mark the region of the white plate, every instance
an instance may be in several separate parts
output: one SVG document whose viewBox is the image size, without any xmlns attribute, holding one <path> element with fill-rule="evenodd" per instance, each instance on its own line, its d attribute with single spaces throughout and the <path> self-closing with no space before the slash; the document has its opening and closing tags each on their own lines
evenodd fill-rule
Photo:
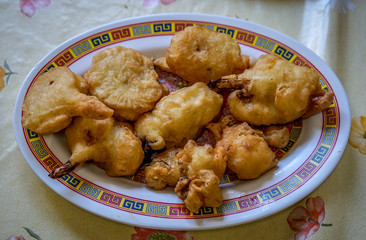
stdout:
<svg viewBox="0 0 366 240">
<path fill-rule="evenodd" d="M 299 201 L 318 187 L 334 169 L 342 155 L 348 139 L 350 127 L 350 110 L 346 94 L 338 78 L 326 64 L 314 53 L 298 42 L 274 30 L 247 21 L 219 16 L 196 14 L 163 14 L 122 20 L 98 27 L 69 39 L 44 57 L 30 72 L 19 91 L 14 112 L 14 126 L 17 142 L 25 159 L 36 174 L 52 189 L 64 198 L 80 207 L 100 216 L 119 222 L 136 226 L 161 229 L 192 230 L 218 228 L 241 224 L 271 215 Z M 213 30 L 229 34 L 239 42 L 243 52 L 255 58 L 264 53 L 273 53 L 295 64 L 302 65 L 315 69 L 321 78 L 322 86 L 335 92 L 334 101 L 328 109 L 305 120 L 298 121 L 292 128 L 291 141 L 288 147 L 280 150 L 277 154 L 283 155 L 278 167 L 256 180 L 250 181 L 231 181 L 227 177 L 222 185 L 224 200 L 223 206 L 216 208 L 201 208 L 200 214 L 192 214 L 187 211 L 182 202 L 170 188 L 158 192 L 152 190 L 138 180 L 140 176 L 136 175 L 134 181 L 126 178 L 113 178 L 106 176 L 103 171 L 91 164 L 81 167 L 60 179 L 52 179 L 47 176 L 56 165 L 64 163 L 70 156 L 62 134 L 55 134 L 41 136 L 22 128 L 20 119 L 22 114 L 21 108 L 24 98 L 32 84 L 38 76 L 52 67 L 67 66 L 77 74 L 83 75 L 91 65 L 92 56 L 102 49 L 117 45 L 138 49 L 145 55 L 151 57 L 163 56 L 173 34 L 191 24 L 199 24 Z"/>
</svg>

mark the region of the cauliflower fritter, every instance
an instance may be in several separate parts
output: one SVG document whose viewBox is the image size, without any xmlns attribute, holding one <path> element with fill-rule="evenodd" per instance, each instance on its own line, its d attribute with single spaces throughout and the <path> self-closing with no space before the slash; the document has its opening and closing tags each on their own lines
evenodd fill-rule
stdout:
<svg viewBox="0 0 366 240">
<path fill-rule="evenodd" d="M 201 26 L 195 25 L 186 28 L 182 31 L 176 33 L 173 37 L 166 53 L 166 61 L 167 65 L 171 71 L 192 84 L 199 82 L 203 82 L 207 83 L 212 79 L 218 79 L 225 75 L 241 73 L 249 64 L 249 58 L 243 57 L 241 55 L 241 50 L 239 44 L 227 34 L 216 32 Z"/>
<path fill-rule="evenodd" d="M 253 67 L 245 70 L 244 72 L 238 75 L 231 75 L 223 77 L 216 85 L 220 88 L 227 88 L 242 89 L 233 91 L 228 98 L 228 103 L 230 107 L 230 111 L 237 120 L 250 123 L 257 126 L 262 125 L 285 124 L 303 116 L 307 117 L 326 108 L 333 101 L 333 92 L 322 90 L 317 73 L 306 67 L 301 67 L 288 62 L 276 56 L 268 54 L 264 54 L 258 58 Z"/>
<path fill-rule="evenodd" d="M 276 148 L 281 148 L 286 147 L 290 139 L 290 130 L 285 126 L 273 125 L 271 126 L 266 126 L 256 129 L 251 128 L 255 134 L 261 137 L 266 141 L 269 146 Z M 222 115 L 218 122 L 213 122 L 209 123 L 205 126 L 214 136 L 216 143 L 222 139 L 223 132 L 226 127 L 231 127 L 239 125 L 241 122 L 237 121 L 232 115 Z"/>
<path fill-rule="evenodd" d="M 37 78 L 25 98 L 22 106 L 23 114 L 21 120 L 23 127 L 43 135 L 60 131 L 70 124 L 73 116 L 80 116 L 98 119 L 104 119 L 113 115 L 113 110 L 109 108 L 100 101 L 95 96 L 88 96 L 88 89 L 87 82 L 80 76 L 73 73 L 68 67 L 58 67 L 50 70 Z"/>
<path fill-rule="evenodd" d="M 202 206 L 218 207 L 222 202 L 222 197 L 221 190 L 219 186 L 227 165 L 227 159 L 226 150 L 220 146 L 214 148 L 210 145 L 206 144 L 203 146 L 198 146 L 193 140 L 189 140 L 182 151 L 175 155 L 181 168 L 180 172 L 181 176 L 175 187 L 175 191 L 184 202 L 186 207 L 192 212 L 197 213 L 199 208 Z"/>
<path fill-rule="evenodd" d="M 88 82 L 91 95 L 96 96 L 109 107 L 115 110 L 114 116 L 119 120 L 127 120 L 134 121 L 143 113 L 152 109 L 157 101 L 162 97 L 163 91 L 162 87 L 158 81 L 158 76 L 154 69 L 153 63 L 151 59 L 142 55 L 139 51 L 121 46 L 109 48 L 97 53 L 93 56 L 91 68 L 84 76 Z"/>
<path fill-rule="evenodd" d="M 198 213 L 199 208 L 203 206 L 208 207 L 219 207 L 222 203 L 222 199 L 223 201 L 221 190 L 219 186 L 221 179 L 216 176 L 212 170 L 199 170 L 197 177 L 191 180 L 187 178 L 182 178 L 177 184 L 175 188 L 179 198 L 183 200 L 186 206 L 191 212 Z"/>
<path fill-rule="evenodd" d="M 264 140 L 268 143 L 269 146 L 277 148 L 282 148 L 287 146 L 289 142 L 290 138 L 290 133 L 288 128 L 287 127 L 279 126 L 268 126 L 263 129 L 263 136 Z"/>
<path fill-rule="evenodd" d="M 221 179 L 226 169 L 227 159 L 226 150 L 221 147 L 213 148 L 209 143 L 199 147 L 194 140 L 189 140 L 186 144 L 183 149 L 179 149 L 175 148 L 167 150 L 154 158 L 150 165 L 145 168 L 145 178 L 148 185 L 156 190 L 160 190 L 166 188 L 166 186 L 173 187 L 179 198 L 183 200 L 187 208 L 192 212 L 197 213 L 200 207 L 205 206 L 218 207 L 222 202 L 222 196 L 220 186 Z"/>
<path fill-rule="evenodd" d="M 153 157 L 152 161 L 149 166 L 146 166 L 144 170 L 145 175 L 145 179 L 148 186 L 156 190 L 160 190 L 164 189 L 168 186 L 174 188 L 181 176 L 180 168 L 181 170 L 180 164 L 176 158 L 176 154 L 183 150 L 179 148 L 173 148 L 168 150 L 167 150 L 154 157 Z"/>
<path fill-rule="evenodd" d="M 152 112 L 145 113 L 135 122 L 135 131 L 138 137 L 147 141 L 153 150 L 163 149 L 165 147 L 169 148 L 174 147 L 182 147 L 190 139 L 195 139 L 198 135 L 203 126 L 212 120 L 219 113 L 223 100 L 222 96 L 209 89 L 206 84 L 200 82 L 191 86 L 177 90 L 164 97 L 157 103 Z"/>
<path fill-rule="evenodd" d="M 144 157 L 141 140 L 135 136 L 133 132 L 132 126 L 126 123 L 115 121 L 112 117 L 102 120 L 98 120 L 76 117 L 70 126 L 66 128 L 65 133 L 68 146 L 72 154 L 69 160 L 63 165 L 53 170 L 49 177 L 58 178 L 70 172 L 77 167 L 88 161 L 93 161 L 99 167 L 105 170 L 106 174 L 113 177 L 128 176 L 133 175 L 140 166 Z"/>
<path fill-rule="evenodd" d="M 222 138 L 216 145 L 216 147 L 221 147 L 226 149 L 228 157 L 227 167 L 236 174 L 239 179 L 244 180 L 254 179 L 260 177 L 261 175 L 277 165 L 278 161 L 275 157 L 275 153 L 270 148 L 262 136 L 260 131 L 252 129 L 246 122 L 232 127 L 226 127 L 223 132 Z"/>
</svg>

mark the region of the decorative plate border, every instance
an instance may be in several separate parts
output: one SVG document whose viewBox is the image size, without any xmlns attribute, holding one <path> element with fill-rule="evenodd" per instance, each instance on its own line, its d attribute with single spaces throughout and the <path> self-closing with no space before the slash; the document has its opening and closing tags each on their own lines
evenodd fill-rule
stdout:
<svg viewBox="0 0 366 240">
<path fill-rule="evenodd" d="M 340 116 L 338 103 L 336 97 L 333 103 L 322 113 L 323 123 L 320 139 L 314 150 L 300 167 L 286 178 L 275 185 L 254 193 L 237 198 L 225 200 L 221 206 L 216 208 L 210 207 L 202 207 L 198 214 L 190 213 L 183 204 L 174 204 L 149 201 L 128 196 L 111 191 L 88 181 L 73 173 L 67 174 L 58 181 L 73 191 L 96 202 L 119 210 L 142 215 L 154 217 L 178 219 L 203 218 L 210 218 L 241 213 L 263 206 L 283 198 L 302 186 L 323 166 L 335 145 L 339 132 L 339 120 Z M 228 34 L 240 44 L 268 53 L 275 54 L 296 65 L 312 68 L 319 73 L 323 89 L 331 88 L 327 81 L 314 66 L 294 50 L 273 39 L 247 30 L 225 25 L 200 21 L 188 21 L 168 20 L 166 21 L 155 21 L 122 26 L 97 33 L 82 39 L 66 48 L 48 62 L 36 75 L 29 86 L 27 92 L 38 76 L 52 68 L 62 66 L 68 66 L 80 58 L 98 49 L 114 44 L 134 39 L 153 36 L 170 35 L 182 30 L 186 27 L 198 24 L 215 31 Z M 34 156 L 49 173 L 60 163 L 47 146 L 43 137 L 23 128 L 23 133 L 28 146 Z M 300 131 L 292 131 L 290 144 L 285 148 L 280 150 L 285 154 L 300 135 Z M 296 130 L 296 121 L 294 126 Z"/>
<path fill-rule="evenodd" d="M 228 34 L 240 44 L 246 45 L 259 50 L 277 55 L 288 61 L 300 66 L 305 66 L 310 68 L 312 65 L 303 57 L 290 48 L 280 43 L 275 40 L 259 34 L 246 30 L 230 26 L 197 21 L 157 21 L 128 25 L 115 28 L 100 32 L 87 37 L 73 44 L 61 52 L 45 65 L 38 74 L 46 72 L 52 68 L 62 66 L 68 66 L 80 58 L 89 53 L 112 44 L 139 38 L 155 36 L 172 35 L 184 29 L 189 26 L 198 25 L 204 26 L 208 29 Z"/>
</svg>

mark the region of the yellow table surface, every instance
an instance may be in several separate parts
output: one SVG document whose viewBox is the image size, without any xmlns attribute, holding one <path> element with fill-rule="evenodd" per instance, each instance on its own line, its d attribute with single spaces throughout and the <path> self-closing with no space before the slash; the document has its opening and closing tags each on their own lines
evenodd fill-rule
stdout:
<svg viewBox="0 0 366 240">
<path fill-rule="evenodd" d="M 64 41 L 80 33 L 102 24 L 131 17 L 162 13 L 186 12 L 215 14 L 248 20 L 277 30 L 299 41 L 319 55 L 331 68 L 339 78 L 348 96 L 352 118 L 365 115 L 366 89 L 365 45 L 366 33 L 366 3 L 362 0 L 330 0 L 210 0 L 177 0 L 167 5 L 157 1 L 156 6 L 144 6 L 143 0 L 73 1 L 52 0 L 46 8 L 35 8 L 36 12 L 33 16 L 21 13 L 21 0 L 1 0 L 0 5 L 0 66 L 7 74 L 0 79 L 0 239 L 22 235 L 28 239 L 33 239 L 23 227 L 29 228 L 42 239 L 143 239 L 144 229 L 139 229 L 99 217 L 80 208 L 61 197 L 45 185 L 30 168 L 20 152 L 15 139 L 12 120 L 16 96 L 26 76 L 42 57 Z M 326 213 L 323 223 L 331 223 L 331 226 L 322 226 L 308 239 L 365 239 L 366 233 L 366 184 L 365 186 L 366 156 L 348 144 L 338 165 L 328 178 L 312 193 L 299 202 L 271 216 L 252 222 L 236 226 L 211 230 L 187 231 L 180 234 L 178 239 L 294 239 L 295 232 L 290 229 L 287 218 L 292 210 L 299 206 L 305 206 L 306 198 L 319 196 L 323 200 Z M 169 232 L 157 233 L 153 230 L 144 230 L 153 237 L 161 236 L 163 240 L 175 234 Z M 25 1 L 37 7 L 40 1 Z M 339 4 L 350 7 L 343 12 Z"/>
</svg>

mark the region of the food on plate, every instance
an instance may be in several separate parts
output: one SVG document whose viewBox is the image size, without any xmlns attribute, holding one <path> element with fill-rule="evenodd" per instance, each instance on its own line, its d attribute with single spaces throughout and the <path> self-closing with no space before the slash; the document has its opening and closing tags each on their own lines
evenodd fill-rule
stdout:
<svg viewBox="0 0 366 240">
<path fill-rule="evenodd" d="M 283 148 L 287 146 L 289 142 L 290 138 L 290 132 L 288 128 L 284 126 L 280 126 L 272 125 L 274 126 L 269 126 L 262 129 L 263 133 L 263 137 L 266 142 L 267 142 L 269 146 L 277 148 Z"/>
<path fill-rule="evenodd" d="M 141 54 L 138 50 L 117 46 L 100 51 L 93 56 L 92 64 L 89 70 L 84 76 L 89 85 L 90 94 L 95 96 L 115 111 L 114 115 L 119 121 L 127 120 L 134 121 L 142 114 L 152 109 L 157 101 L 162 97 L 163 89 L 158 80 L 158 76 L 154 69 L 153 63 L 151 59 Z"/>
<path fill-rule="evenodd" d="M 73 116 L 81 116 L 98 119 L 104 119 L 113 115 L 113 110 L 109 108 L 94 96 L 88 96 L 88 86 L 86 81 L 80 76 L 73 73 L 68 67 L 58 67 L 50 70 L 37 78 L 25 98 L 22 106 L 23 114 L 21 120 L 23 127 L 31 130 L 39 134 L 47 134 L 57 132 L 68 126 L 71 122 Z"/>
<path fill-rule="evenodd" d="M 185 205 L 187 209 L 194 213 L 198 213 L 199 209 L 202 207 L 219 207 L 222 203 L 223 198 L 219 184 L 221 180 L 216 176 L 212 170 L 207 170 L 203 169 L 198 172 L 198 175 L 191 179 L 189 178 L 183 178 L 176 184 L 175 190 L 179 198 L 183 200 Z"/>
<path fill-rule="evenodd" d="M 176 74 L 191 84 L 198 82 L 203 82 L 207 83 L 213 79 L 218 79 L 223 76 L 231 74 L 237 74 L 242 72 L 249 64 L 249 58 L 241 55 L 241 50 L 239 45 L 230 35 L 213 31 L 198 25 L 186 27 L 183 31 L 175 33 L 172 39 L 169 47 L 166 53 L 166 57 L 165 61 L 171 72 Z M 164 59 L 161 59 L 164 65 Z"/>
<path fill-rule="evenodd" d="M 279 57 L 269 54 L 264 54 L 259 57 L 252 68 L 247 69 L 242 73 L 234 76 L 234 74 L 222 77 L 217 83 L 213 82 L 216 87 L 221 89 L 228 88 L 236 89 L 228 96 L 228 103 L 232 114 L 237 120 L 247 122 L 254 125 L 265 125 L 282 124 L 290 122 L 303 116 L 307 117 L 324 109 L 332 103 L 333 99 L 333 92 L 322 89 L 317 73 L 309 68 L 295 65 L 284 60 Z"/>
<path fill-rule="evenodd" d="M 166 61 L 166 57 L 164 56 L 165 57 L 160 57 L 155 59 L 153 63 L 154 63 L 154 67 L 155 66 L 162 70 L 166 72 L 173 73 L 174 73 L 172 69 L 169 66 Z M 248 68 L 254 64 L 253 59 L 250 57 L 246 55 L 242 54 L 241 57 L 244 64 L 244 69 Z"/>
<path fill-rule="evenodd" d="M 216 143 L 217 142 L 222 139 L 223 129 L 224 129 L 229 126 L 233 126 L 239 123 L 231 114 L 227 115 L 221 115 L 219 121 L 215 122 L 211 122 L 205 125 L 205 128 L 209 130 L 213 135 L 215 139 Z"/>
<path fill-rule="evenodd" d="M 313 95 L 306 112 L 302 115 L 302 118 L 307 118 L 325 109 L 331 104 L 333 100 L 334 94 L 332 91 L 324 90 L 322 90 Z"/>
<path fill-rule="evenodd" d="M 223 200 L 220 184 L 225 171 L 236 173 L 237 179 L 246 180 L 256 179 L 277 165 L 278 161 L 273 148 L 284 148 L 289 144 L 290 134 L 287 123 L 301 117 L 306 118 L 328 107 L 333 100 L 333 92 L 322 89 L 317 73 L 309 68 L 296 66 L 274 55 L 264 54 L 254 62 L 249 56 L 241 54 L 240 46 L 229 35 L 209 30 L 197 24 L 175 34 L 165 55 L 153 61 L 136 50 L 118 46 L 99 51 L 93 56 L 91 66 L 83 78 L 62 67 L 54 69 L 39 77 L 24 100 L 22 125 L 42 135 L 65 129 L 66 142 L 72 155 L 64 164 L 55 168 L 50 174 L 50 178 L 59 178 L 87 162 L 92 162 L 112 177 L 133 176 L 142 164 L 147 185 L 156 191 L 171 187 L 192 213 L 198 213 L 201 207 L 219 207 Z M 154 67 L 174 74 L 183 84 L 159 79 Z M 204 129 L 211 136 L 211 141 L 205 141 Z M 227 105 L 223 99 L 227 96 Z"/>
<path fill-rule="evenodd" d="M 166 61 L 166 57 L 164 56 L 165 57 L 161 57 L 157 58 L 153 61 L 154 65 L 155 66 L 166 72 L 168 72 L 172 73 L 172 71 L 169 67 Z"/>
<path fill-rule="evenodd" d="M 113 117 L 102 120 L 89 119 L 81 117 L 76 117 L 71 124 L 65 130 L 67 144 L 71 152 L 71 157 L 66 163 L 61 166 L 54 169 L 49 177 L 56 178 L 61 177 L 70 172 L 84 163 L 92 160 L 97 166 L 105 170 L 106 174 L 113 177 L 128 176 L 133 175 L 140 166 L 143 160 L 144 156 L 140 139 L 135 136 L 133 132 L 132 126 L 126 123 L 116 121 Z"/>
<path fill-rule="evenodd" d="M 263 138 L 267 143 L 271 147 L 278 148 L 282 148 L 287 146 L 290 137 L 290 133 L 289 129 L 285 126 L 275 125 L 269 126 L 263 126 L 257 129 L 252 129 L 255 134 Z M 226 127 L 232 127 L 240 124 L 241 122 L 237 120 L 230 114 L 228 115 L 222 115 L 219 120 L 220 121 L 214 122 L 210 122 L 204 127 L 209 130 L 214 136 L 216 143 L 222 139 L 223 132 Z"/>
<path fill-rule="evenodd" d="M 209 89 L 205 83 L 199 82 L 191 86 L 177 90 L 164 97 L 157 103 L 152 111 L 144 114 L 135 123 L 135 131 L 138 137 L 147 141 L 150 146 L 153 150 L 175 147 L 181 147 L 190 139 L 194 139 L 199 136 L 200 130 L 217 116 L 220 111 L 223 100 L 222 96 Z"/>
<path fill-rule="evenodd" d="M 277 165 L 278 161 L 275 154 L 264 139 L 261 131 L 252 128 L 245 122 L 241 123 L 241 124 L 230 127 L 226 127 L 223 131 L 222 139 L 216 144 L 216 147 L 223 147 L 227 152 L 227 167 L 236 174 L 237 177 L 242 180 L 248 180 L 257 178 L 269 170 Z"/>
<path fill-rule="evenodd" d="M 181 176 L 175 187 L 175 191 L 178 195 L 178 197 L 184 201 L 186 207 L 192 212 L 197 213 L 199 208 L 202 206 L 213 207 L 217 207 L 221 205 L 222 201 L 222 196 L 220 187 L 220 183 L 226 168 L 227 160 L 226 150 L 220 146 L 213 148 L 209 143 L 199 147 L 194 140 L 189 140 L 183 149 L 183 150 L 176 154 L 178 165 L 181 167 L 180 172 Z"/>
<path fill-rule="evenodd" d="M 183 149 L 177 148 L 171 148 L 153 157 L 151 163 L 145 167 L 144 171 L 146 183 L 148 186 L 156 190 L 160 190 L 164 189 L 168 186 L 171 187 L 175 187 L 176 184 L 181 176 L 181 172 L 180 171 L 181 167 L 175 155 Z"/>
<path fill-rule="evenodd" d="M 179 198 L 183 200 L 187 208 L 196 214 L 201 206 L 218 207 L 222 202 L 222 196 L 220 187 L 220 183 L 226 168 L 227 160 L 226 150 L 222 147 L 213 148 L 210 144 L 205 144 L 199 147 L 194 140 L 189 140 L 185 145 L 183 149 L 177 148 L 172 148 L 167 150 L 153 158 L 152 162 L 145 169 L 145 178 L 148 186 L 156 190 L 162 190 L 168 186 L 173 187 Z"/>
</svg>

